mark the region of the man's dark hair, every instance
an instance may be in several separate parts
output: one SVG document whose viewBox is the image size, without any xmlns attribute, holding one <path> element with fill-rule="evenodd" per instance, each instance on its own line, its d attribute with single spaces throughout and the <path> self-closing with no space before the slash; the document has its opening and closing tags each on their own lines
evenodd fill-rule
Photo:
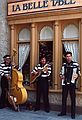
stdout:
<svg viewBox="0 0 82 120">
<path fill-rule="evenodd" d="M 46 56 L 41 56 L 40 59 L 41 60 L 44 58 L 47 60 Z"/>
<path fill-rule="evenodd" d="M 70 54 L 72 57 L 72 52 L 68 51 L 65 53 L 65 58 L 67 54 Z"/>
</svg>

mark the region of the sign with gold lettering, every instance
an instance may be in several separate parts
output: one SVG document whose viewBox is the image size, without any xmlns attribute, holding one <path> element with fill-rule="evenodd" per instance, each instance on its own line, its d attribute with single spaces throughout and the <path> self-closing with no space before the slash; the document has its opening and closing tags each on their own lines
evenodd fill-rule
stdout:
<svg viewBox="0 0 82 120">
<path fill-rule="evenodd" d="M 45 12 L 54 10 L 59 9 L 66 8 L 70 8 L 75 7 L 82 6 L 82 0 L 28 0 L 19 2 L 8 3 L 8 15 L 12 15 L 24 13 L 29 13 L 27 14 L 38 12 Z"/>
</svg>

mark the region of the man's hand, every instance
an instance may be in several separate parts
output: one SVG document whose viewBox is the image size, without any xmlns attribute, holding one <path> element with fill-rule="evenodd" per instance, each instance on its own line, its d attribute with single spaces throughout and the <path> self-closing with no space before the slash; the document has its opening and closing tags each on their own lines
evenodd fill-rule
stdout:
<svg viewBox="0 0 82 120">
<path fill-rule="evenodd" d="M 33 76 L 38 74 L 38 71 L 31 73 L 32 77 Z"/>
<path fill-rule="evenodd" d="M 11 76 L 9 75 L 7 76 L 6 76 L 8 80 L 11 80 Z"/>
<path fill-rule="evenodd" d="M 64 75 L 60 75 L 60 78 L 63 79 L 66 77 Z"/>
<path fill-rule="evenodd" d="M 74 81 L 75 80 L 78 78 L 78 74 L 74 74 L 73 77 Z"/>
</svg>

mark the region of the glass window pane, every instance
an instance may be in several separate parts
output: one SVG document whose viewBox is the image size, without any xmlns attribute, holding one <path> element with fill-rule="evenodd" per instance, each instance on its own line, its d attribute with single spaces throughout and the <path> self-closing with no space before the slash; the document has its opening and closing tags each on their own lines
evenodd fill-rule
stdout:
<svg viewBox="0 0 82 120">
<path fill-rule="evenodd" d="M 29 81 L 30 79 L 29 80 L 30 76 L 30 44 L 28 44 L 30 43 L 26 44 L 22 43 L 24 44 L 19 44 L 19 68 L 23 74 L 24 79 L 25 81 Z"/>
<path fill-rule="evenodd" d="M 45 28 L 44 26 L 40 33 L 40 40 L 47 40 L 50 39 L 48 40 L 53 39 L 53 31 L 51 27 L 47 26 Z"/>
<path fill-rule="evenodd" d="M 30 39 L 30 31 L 26 28 L 25 28 L 21 30 L 19 34 L 19 41 L 23 41 L 26 40 L 28 42 Z"/>
<path fill-rule="evenodd" d="M 66 38 L 78 38 L 79 36 L 79 31 L 77 27 L 73 24 L 69 24 L 71 25 L 66 26 L 63 32 L 63 36 L 64 40 Z"/>
</svg>

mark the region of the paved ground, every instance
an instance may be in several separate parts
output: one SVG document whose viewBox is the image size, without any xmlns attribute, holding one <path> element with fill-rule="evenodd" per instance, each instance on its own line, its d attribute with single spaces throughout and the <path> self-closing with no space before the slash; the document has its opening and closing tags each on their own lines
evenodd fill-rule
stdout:
<svg viewBox="0 0 82 120">
<path fill-rule="evenodd" d="M 41 110 L 39 111 L 34 112 L 33 110 L 29 111 L 31 110 L 27 110 L 23 108 L 22 107 L 20 112 L 16 112 L 8 108 L 3 108 L 5 109 L 0 109 L 0 120 L 61 120 L 59 119 L 64 120 L 72 120 L 70 116 L 70 114 L 68 114 L 65 116 L 61 117 L 57 116 L 58 112 L 52 111 L 51 111 L 48 113 L 45 112 Z M 76 120 L 82 120 L 82 115 L 76 115 Z"/>
</svg>

